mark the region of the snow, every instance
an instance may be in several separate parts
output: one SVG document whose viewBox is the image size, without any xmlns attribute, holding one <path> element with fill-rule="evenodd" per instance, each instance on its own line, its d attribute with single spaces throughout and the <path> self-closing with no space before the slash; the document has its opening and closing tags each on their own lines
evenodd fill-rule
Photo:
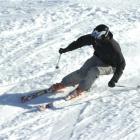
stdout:
<svg viewBox="0 0 140 140">
<path fill-rule="evenodd" d="M 61 0 L 1 0 L 0 3 L 0 140 L 63 140 L 140 140 L 140 88 L 136 86 L 140 84 L 140 64 L 139 60 L 140 44 L 139 40 L 140 24 L 140 1 L 136 0 L 120 0 L 116 1 L 110 0 L 98 0 L 94 1 L 90 0 L 79 0 L 75 1 Z M 47 88 L 52 84 L 60 81 L 64 76 L 80 67 L 88 58 L 92 56 L 93 51 L 91 46 L 86 46 L 82 48 L 62 55 L 60 62 L 59 69 L 55 69 L 59 56 L 58 51 L 60 47 L 65 47 L 70 43 L 82 35 L 92 32 L 93 28 L 100 23 L 103 23 L 108 25 L 113 33 L 115 39 L 119 41 L 127 64 L 123 75 L 119 81 L 118 86 L 112 89 L 106 86 L 112 75 L 100 77 L 95 83 L 90 91 L 86 93 L 86 97 L 78 101 L 69 103 L 61 102 L 61 99 L 70 91 L 74 88 L 69 88 L 65 93 L 49 96 L 42 96 L 30 102 L 24 104 L 20 103 L 20 97 L 32 91 Z M 48 101 L 56 101 L 54 110 L 47 110 L 43 112 L 37 111 L 35 107 L 39 104 L 50 102 Z"/>
</svg>

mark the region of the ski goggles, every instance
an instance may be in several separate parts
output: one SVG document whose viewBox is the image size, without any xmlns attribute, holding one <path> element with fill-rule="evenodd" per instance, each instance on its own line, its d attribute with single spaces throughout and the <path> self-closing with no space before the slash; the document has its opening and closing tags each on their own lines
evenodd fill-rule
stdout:
<svg viewBox="0 0 140 140">
<path fill-rule="evenodd" d="M 104 35 L 106 36 L 107 32 L 108 31 L 100 31 L 100 32 L 96 30 L 94 30 L 91 35 L 92 36 L 96 39 L 101 39 L 101 36 Z"/>
</svg>

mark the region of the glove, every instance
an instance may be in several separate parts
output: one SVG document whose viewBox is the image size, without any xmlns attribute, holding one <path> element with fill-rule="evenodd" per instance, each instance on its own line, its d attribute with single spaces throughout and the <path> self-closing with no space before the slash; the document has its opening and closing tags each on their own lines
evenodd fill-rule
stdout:
<svg viewBox="0 0 140 140">
<path fill-rule="evenodd" d="M 66 52 L 65 49 L 61 48 L 60 47 L 59 52 L 61 54 Z"/>
<path fill-rule="evenodd" d="M 112 88 L 115 87 L 115 82 L 112 80 L 110 80 L 108 84 L 108 86 Z"/>
</svg>

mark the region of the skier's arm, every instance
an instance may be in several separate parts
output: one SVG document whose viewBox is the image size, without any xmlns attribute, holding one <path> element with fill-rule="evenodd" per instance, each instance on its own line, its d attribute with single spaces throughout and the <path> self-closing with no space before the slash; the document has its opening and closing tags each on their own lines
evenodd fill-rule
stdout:
<svg viewBox="0 0 140 140">
<path fill-rule="evenodd" d="M 92 38 L 90 34 L 89 35 L 85 35 L 79 38 L 75 41 L 68 45 L 68 47 L 64 49 L 62 49 L 62 52 L 63 53 L 77 49 L 82 47 L 86 45 L 91 45 L 92 43 L 93 38 Z M 59 50 L 60 54 L 61 52 L 60 53 L 61 49 L 60 48 L 60 52 Z"/>
<path fill-rule="evenodd" d="M 116 57 L 118 57 L 118 61 L 117 64 L 116 69 L 112 78 L 110 81 L 111 82 L 117 83 L 120 78 L 122 74 L 126 64 L 125 61 L 124 56 L 123 58 L 122 54 L 120 54 Z"/>
</svg>

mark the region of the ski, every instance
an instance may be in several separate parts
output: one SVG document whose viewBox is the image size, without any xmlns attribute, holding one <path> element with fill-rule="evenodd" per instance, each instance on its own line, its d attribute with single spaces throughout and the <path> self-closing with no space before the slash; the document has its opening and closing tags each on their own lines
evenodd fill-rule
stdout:
<svg viewBox="0 0 140 140">
<path fill-rule="evenodd" d="M 87 96 L 83 91 L 83 94 L 79 94 L 81 95 L 74 98 L 71 98 L 70 94 L 69 94 L 66 96 L 61 98 L 61 99 L 50 102 L 49 103 L 41 104 L 37 106 L 34 107 L 38 109 L 37 110 L 41 111 L 50 110 L 54 110 L 61 109 L 66 107 L 80 104 L 86 102 L 88 102 L 94 99 L 98 99 L 103 97 L 105 95 L 99 96 L 101 95 L 92 95 L 87 97 L 86 96 Z M 140 88 L 140 85 L 139 85 L 135 87 L 128 87 L 131 88 Z M 117 87 L 126 88 L 126 86 L 115 86 Z M 87 98 L 81 99 L 84 97 L 85 97 Z M 49 92 L 44 92 L 47 93 Z"/>
<path fill-rule="evenodd" d="M 21 102 L 24 103 L 38 97 L 43 95 L 49 93 L 48 89 L 44 89 L 44 90 L 37 91 L 32 93 L 28 95 L 22 96 L 21 98 Z"/>
<path fill-rule="evenodd" d="M 83 98 L 87 96 L 84 94 L 80 94 L 82 95 L 75 97 L 77 98 L 71 98 L 68 96 L 64 97 L 61 99 L 57 101 L 53 101 L 45 104 L 38 105 L 36 108 L 40 111 L 44 111 L 48 109 L 53 110 L 65 107 L 70 105 L 74 102 L 78 102 L 79 101 Z"/>
</svg>

